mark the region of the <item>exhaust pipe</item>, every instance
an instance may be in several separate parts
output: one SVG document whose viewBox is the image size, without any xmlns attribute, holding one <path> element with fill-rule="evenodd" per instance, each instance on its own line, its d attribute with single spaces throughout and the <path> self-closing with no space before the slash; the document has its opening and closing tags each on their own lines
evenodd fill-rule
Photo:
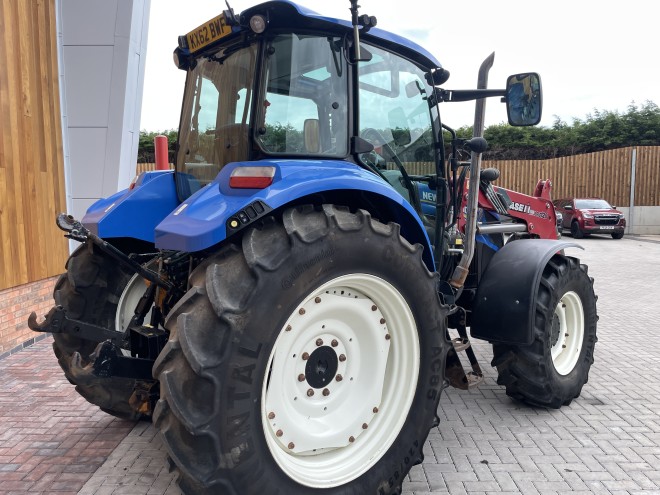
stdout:
<svg viewBox="0 0 660 495">
<path fill-rule="evenodd" d="M 471 159 L 467 213 L 465 232 L 466 240 L 462 257 L 449 282 L 456 290 L 462 288 L 469 273 L 469 266 L 474 255 L 477 221 L 479 185 L 481 164 L 481 151 L 471 151 Z M 476 99 L 473 138 L 482 138 L 484 131 L 486 98 Z M 488 84 L 488 73 L 493 64 L 495 55 L 493 51 L 481 64 L 478 74 L 477 89 L 486 89 Z"/>
</svg>

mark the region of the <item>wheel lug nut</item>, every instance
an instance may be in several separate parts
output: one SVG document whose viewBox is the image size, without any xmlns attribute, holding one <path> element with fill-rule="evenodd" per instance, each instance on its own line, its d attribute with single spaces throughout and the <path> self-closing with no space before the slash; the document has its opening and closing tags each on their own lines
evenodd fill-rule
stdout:
<svg viewBox="0 0 660 495">
<path fill-rule="evenodd" d="M 337 347 L 338 345 L 338 341 L 335 339 L 333 339 L 331 343 L 332 347 Z"/>
<path fill-rule="evenodd" d="M 390 334 L 386 334 L 385 337 L 386 340 L 390 340 L 391 338 Z"/>
<path fill-rule="evenodd" d="M 386 320 L 383 318 L 380 319 L 380 324 L 385 324 Z"/>
<path fill-rule="evenodd" d="M 291 331 L 292 328 L 291 325 L 288 325 L 285 330 L 285 331 L 289 332 L 287 331 Z"/>
<path fill-rule="evenodd" d="M 301 382 L 305 381 L 305 375 L 301 373 L 301 374 L 298 375 L 298 381 Z"/>
<path fill-rule="evenodd" d="M 322 346 L 323 344 L 323 340 L 320 338 L 319 337 L 316 341 L 316 345 L 318 346 Z"/>
<path fill-rule="evenodd" d="M 346 361 L 346 356 L 343 354 L 342 353 L 339 357 L 339 361 L 342 362 Z"/>
<path fill-rule="evenodd" d="M 341 374 L 337 374 L 335 378 L 337 382 L 338 381 L 339 382 L 343 380 L 343 376 Z"/>
<path fill-rule="evenodd" d="M 367 423 L 363 423 L 362 428 L 363 429 L 367 430 L 366 429 L 368 428 L 368 424 Z"/>
<path fill-rule="evenodd" d="M 281 430 L 277 430 L 276 435 L 277 437 L 281 437 L 283 435 L 283 431 L 280 429 Z"/>
<path fill-rule="evenodd" d="M 321 298 L 320 297 L 316 297 L 315 299 L 315 303 L 319 303 L 321 302 Z"/>
<path fill-rule="evenodd" d="M 355 441 L 355 438 L 352 436 L 349 437 L 349 442 L 352 443 Z"/>
<path fill-rule="evenodd" d="M 275 414 L 274 412 L 270 412 L 268 415 L 268 418 L 272 420 L 273 419 L 275 418 Z"/>
<path fill-rule="evenodd" d="M 566 345 L 562 345 L 562 348 L 566 348 L 567 346 Z"/>
<path fill-rule="evenodd" d="M 376 305 L 372 305 L 371 309 L 372 311 L 376 311 L 377 310 L 377 306 Z"/>
<path fill-rule="evenodd" d="M 567 333 L 565 333 L 565 337 L 569 337 L 569 334 Z"/>
<path fill-rule="evenodd" d="M 374 414 L 379 412 L 379 411 L 378 407 L 374 407 L 373 410 L 373 412 Z"/>
<path fill-rule="evenodd" d="M 290 450 L 294 448 L 295 446 L 296 445 L 292 442 L 291 441 L 288 445 L 288 449 L 290 449 Z"/>
<path fill-rule="evenodd" d="M 329 389 L 325 388 L 322 393 L 323 395 L 324 396 L 328 396 L 330 393 Z"/>
<path fill-rule="evenodd" d="M 299 310 L 299 314 L 302 315 L 304 315 L 306 311 L 305 310 L 304 308 L 300 308 Z"/>
<path fill-rule="evenodd" d="M 301 357 L 302 357 L 303 360 L 308 360 L 309 358 L 309 354 L 306 352 L 304 352 Z"/>
<path fill-rule="evenodd" d="M 314 390 L 310 388 L 309 390 L 308 388 L 307 395 L 308 397 L 312 397 L 314 394 Z"/>
</svg>

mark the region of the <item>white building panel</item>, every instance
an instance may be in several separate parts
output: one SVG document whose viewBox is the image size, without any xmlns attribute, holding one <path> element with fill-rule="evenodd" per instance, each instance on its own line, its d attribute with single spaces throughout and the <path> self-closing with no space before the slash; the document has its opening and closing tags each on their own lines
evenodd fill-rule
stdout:
<svg viewBox="0 0 660 495">
<path fill-rule="evenodd" d="M 114 46 L 63 46 L 64 57 L 65 87 L 69 128 L 100 127 L 108 127 L 114 52 Z"/>
</svg>

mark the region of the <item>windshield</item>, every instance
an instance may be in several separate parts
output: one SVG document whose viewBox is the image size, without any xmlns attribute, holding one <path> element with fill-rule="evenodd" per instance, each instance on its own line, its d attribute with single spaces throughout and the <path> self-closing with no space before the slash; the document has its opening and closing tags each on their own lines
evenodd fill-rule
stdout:
<svg viewBox="0 0 660 495">
<path fill-rule="evenodd" d="M 577 209 L 612 209 L 612 207 L 607 201 L 600 199 L 583 199 L 579 200 L 575 200 L 575 204 Z"/>
<path fill-rule="evenodd" d="M 261 105 L 257 131 L 259 145 L 268 154 L 322 155 L 345 156 L 347 152 L 347 100 L 347 83 L 345 61 L 341 38 L 294 34 L 277 35 L 267 46 L 265 80 L 266 93 Z"/>
<path fill-rule="evenodd" d="M 359 80 L 360 136 L 374 146 L 374 150 L 364 154 L 360 157 L 363 163 L 378 171 L 402 196 L 413 203 L 415 202 L 414 193 L 411 182 L 405 180 L 404 173 L 413 174 L 435 174 L 433 120 L 437 118 L 437 107 L 429 105 L 428 97 L 432 91 L 425 79 L 425 72 L 411 62 L 398 55 L 364 43 L 363 50 L 370 55 L 370 61 L 359 63 Z"/>
<path fill-rule="evenodd" d="M 253 97 L 254 72 L 256 68 L 257 46 L 253 45 L 236 50 L 225 48 L 213 54 L 199 58 L 187 77 L 178 142 L 179 146 L 176 159 L 177 179 L 177 191 L 180 199 L 183 200 L 214 179 L 222 167 L 229 162 L 245 160 L 249 158 L 248 140 L 249 118 Z"/>
</svg>

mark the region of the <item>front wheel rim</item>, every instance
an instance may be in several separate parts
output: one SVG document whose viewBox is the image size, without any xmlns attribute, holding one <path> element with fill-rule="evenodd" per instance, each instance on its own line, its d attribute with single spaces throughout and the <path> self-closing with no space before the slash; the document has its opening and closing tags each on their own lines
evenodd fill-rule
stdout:
<svg viewBox="0 0 660 495">
<path fill-rule="evenodd" d="M 555 324 L 558 324 L 559 328 L 557 341 L 552 345 L 551 352 L 553 363 L 556 370 L 560 375 L 568 375 L 575 367 L 578 361 L 582 348 L 584 336 L 584 311 L 580 296 L 575 292 L 569 291 L 562 296 L 555 309 L 553 318 Z"/>
<path fill-rule="evenodd" d="M 268 447 L 276 463 L 289 477 L 303 485 L 316 488 L 328 488 L 345 484 L 357 478 L 378 462 L 398 437 L 413 402 L 419 373 L 420 349 L 417 329 L 413 314 L 405 299 L 395 287 L 381 278 L 366 274 L 352 274 L 336 278 L 313 291 L 299 304 L 281 329 L 270 356 L 262 387 L 261 410 L 263 428 Z"/>
</svg>

